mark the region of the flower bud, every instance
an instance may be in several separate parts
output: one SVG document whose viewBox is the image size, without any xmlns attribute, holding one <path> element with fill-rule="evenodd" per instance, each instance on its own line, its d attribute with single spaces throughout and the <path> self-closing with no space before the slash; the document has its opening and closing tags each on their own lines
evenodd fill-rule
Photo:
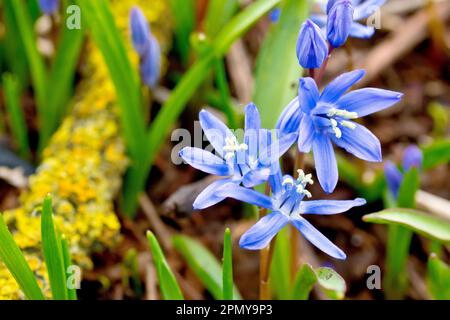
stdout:
<svg viewBox="0 0 450 320">
<path fill-rule="evenodd" d="M 326 41 L 323 36 L 319 27 L 315 24 L 308 18 L 303 24 L 300 30 L 298 38 L 296 50 L 299 63 L 303 68 L 311 69 L 320 67 L 328 55 L 328 49 Z"/>
</svg>

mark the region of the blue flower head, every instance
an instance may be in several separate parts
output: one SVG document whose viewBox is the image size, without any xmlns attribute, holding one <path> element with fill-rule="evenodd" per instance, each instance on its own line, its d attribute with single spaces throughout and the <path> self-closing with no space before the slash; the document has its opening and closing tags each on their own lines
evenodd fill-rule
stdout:
<svg viewBox="0 0 450 320">
<path fill-rule="evenodd" d="M 371 38 L 375 32 L 375 28 L 371 26 L 366 26 L 357 22 L 367 18 L 376 12 L 385 2 L 385 0 L 352 0 L 353 11 L 353 15 L 351 23 L 349 32 L 348 36 L 355 38 L 360 38 L 364 39 Z M 313 14 L 310 18 L 321 28 L 327 28 L 327 15 L 323 14 Z M 329 0 L 327 6 L 322 8 L 324 12 L 330 12 L 332 7 L 337 1 Z"/>
<path fill-rule="evenodd" d="M 403 179 L 403 174 L 392 161 L 387 161 L 384 168 L 386 180 L 389 189 L 392 194 L 396 199 Z M 414 167 L 420 170 L 422 168 L 423 156 L 422 152 L 416 145 L 411 145 L 405 149 L 403 156 L 402 166 L 403 172 L 407 172 L 409 170 Z"/>
<path fill-rule="evenodd" d="M 44 14 L 50 15 L 57 11 L 59 7 L 59 0 L 39 0 L 39 6 L 41 10 Z"/>
<path fill-rule="evenodd" d="M 277 126 L 283 134 L 298 132 L 298 147 L 300 152 L 308 152 L 313 151 L 318 179 L 325 192 L 330 193 L 334 190 L 338 180 L 338 172 L 336 159 L 333 148 L 332 142 L 359 158 L 368 161 L 378 162 L 382 160 L 380 141 L 367 129 L 353 120 L 390 107 L 401 99 L 402 93 L 373 88 L 358 89 L 345 94 L 347 90 L 364 76 L 365 70 L 355 70 L 341 75 L 326 86 L 321 94 L 314 80 L 308 77 L 300 79 L 298 97 L 291 102 L 283 112 L 278 122 Z M 289 116 L 295 120 L 288 120 Z"/>
<path fill-rule="evenodd" d="M 333 48 L 337 48 L 343 45 L 346 41 L 350 33 L 351 26 L 353 21 L 353 13 L 354 9 L 350 0 L 329 0 L 327 8 L 327 38 Z"/>
<path fill-rule="evenodd" d="M 308 18 L 303 24 L 300 30 L 297 42 L 296 49 L 297 57 L 300 65 L 304 68 L 312 69 L 320 67 L 328 55 L 328 47 L 326 41 L 323 36 L 319 27 L 313 22 Z"/>
<path fill-rule="evenodd" d="M 160 72 L 161 50 L 158 42 L 151 32 L 148 22 L 140 8 L 134 6 L 130 12 L 130 28 L 133 47 L 140 57 L 140 74 L 143 81 L 149 87 L 154 88 L 159 80 Z"/>
<path fill-rule="evenodd" d="M 199 116 L 201 126 L 206 136 L 215 150 L 217 155 L 195 147 L 186 147 L 181 150 L 179 155 L 185 162 L 202 171 L 224 177 L 208 186 L 196 199 L 194 203 L 194 209 L 203 209 L 213 205 L 226 198 L 226 194 L 219 194 L 218 191 L 222 189 L 229 190 L 242 183 L 246 187 L 251 187 L 265 182 L 272 173 L 281 155 L 285 153 L 294 142 L 296 138 L 296 134 L 287 134 L 279 138 L 273 138 L 269 130 L 261 129 L 259 113 L 255 105 L 251 103 L 245 107 L 245 128 L 243 142 L 239 142 L 237 138 L 223 122 L 205 110 L 201 111 Z"/>
<path fill-rule="evenodd" d="M 321 250 L 331 256 L 338 259 L 346 259 L 345 253 L 335 245 L 307 221 L 303 216 L 305 214 L 316 214 L 327 215 L 341 213 L 346 211 L 353 207 L 364 205 L 366 201 L 360 198 L 353 200 L 340 201 L 326 200 L 304 201 L 304 197 L 308 198 L 312 196 L 306 187 L 313 182 L 311 174 L 306 174 L 301 170 L 298 171 L 299 174 L 297 180 L 288 175 L 281 177 L 281 172 L 278 170 L 271 176 L 269 181 L 272 189 L 272 196 L 270 197 L 252 190 L 241 187 L 231 187 L 227 190 L 222 189 L 218 193 L 235 199 L 259 206 L 265 208 L 270 209 L 272 212 L 262 218 L 243 235 L 240 240 L 240 247 L 251 250 L 258 250 L 266 247 L 274 236 L 288 223 L 292 223 L 302 234 L 307 239 L 314 245 Z"/>
</svg>

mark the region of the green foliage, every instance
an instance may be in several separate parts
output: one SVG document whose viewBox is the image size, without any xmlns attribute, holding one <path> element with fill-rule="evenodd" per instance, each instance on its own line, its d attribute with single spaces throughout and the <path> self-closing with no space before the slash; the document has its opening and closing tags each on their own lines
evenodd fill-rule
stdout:
<svg viewBox="0 0 450 320">
<path fill-rule="evenodd" d="M 171 11 L 174 16 L 175 38 L 175 44 L 184 64 L 187 64 L 189 56 L 190 50 L 190 36 L 194 28 L 195 20 L 196 16 L 195 11 L 195 0 L 170 0 Z"/>
<path fill-rule="evenodd" d="M 235 12 L 238 8 L 239 4 L 238 0 L 210 0 L 208 5 L 207 12 L 204 23 L 204 28 L 205 32 L 208 37 L 213 38 L 218 34 L 220 30 L 232 17 Z"/>
<path fill-rule="evenodd" d="M 19 285 L 22 291 L 29 300 L 44 300 L 44 296 L 38 284 L 32 271 L 26 261 L 21 251 L 15 242 L 3 218 L 3 214 L 0 214 L 0 259 L 5 265 Z"/>
<path fill-rule="evenodd" d="M 156 269 L 159 282 L 160 290 L 164 299 L 167 300 L 183 300 L 184 298 L 181 291 L 176 279 L 169 266 L 166 260 L 159 244 L 156 238 L 152 232 L 148 231 L 147 234 L 147 238 L 149 242 L 154 264 Z"/>
<path fill-rule="evenodd" d="M 19 154 L 24 158 L 30 158 L 30 149 L 26 124 L 20 102 L 20 95 L 18 83 L 17 79 L 14 75 L 8 74 L 3 74 L 3 84 L 5 99 L 5 103 L 7 111 L 9 118 L 10 127 L 16 143 L 18 148 Z"/>
<path fill-rule="evenodd" d="M 296 55 L 296 44 L 299 30 L 302 22 L 307 18 L 308 12 L 308 5 L 307 0 L 284 0 L 281 5 L 281 14 L 280 19 L 277 24 L 273 24 L 269 33 L 265 40 L 258 56 L 255 82 L 254 103 L 259 107 L 263 127 L 269 128 L 273 128 L 280 114 L 289 101 L 295 97 L 298 86 L 298 78 L 302 75 L 302 70 L 298 63 Z"/>
<path fill-rule="evenodd" d="M 427 112 L 433 120 L 434 125 L 433 130 L 433 134 L 437 137 L 441 137 L 445 135 L 447 130 L 449 126 L 450 116 L 448 109 L 448 107 L 444 106 L 438 102 L 435 101 L 430 103 L 427 107 Z"/>
<path fill-rule="evenodd" d="M 184 258 L 191 269 L 197 276 L 215 299 L 224 299 L 223 294 L 224 290 L 223 283 L 223 272 L 222 267 L 219 262 L 212 253 L 199 242 L 186 236 L 180 235 L 173 236 L 173 242 L 176 249 Z M 233 297 L 236 299 L 242 299 L 237 289 L 234 286 L 233 293 Z"/>
<path fill-rule="evenodd" d="M 424 160 L 423 158 L 423 168 L 426 170 L 431 169 L 441 164 L 450 162 L 450 139 L 448 138 L 446 139 L 438 140 L 431 144 L 422 148 Z"/>
<path fill-rule="evenodd" d="M 64 269 L 66 272 L 66 276 L 68 275 L 68 271 L 69 269 L 72 265 L 72 261 L 70 255 L 69 246 L 68 242 L 65 238 L 61 238 L 61 243 L 62 253 L 64 261 Z M 71 288 L 67 287 L 68 296 L 68 300 L 77 300 L 77 293 L 75 288 Z M 66 283 L 68 287 L 68 277 L 66 277 Z"/>
<path fill-rule="evenodd" d="M 283 300 L 289 299 L 291 286 L 290 272 L 291 250 L 291 245 L 289 237 L 289 228 L 285 227 L 277 234 L 277 238 L 273 254 L 270 278 L 272 288 L 277 298 Z"/>
<path fill-rule="evenodd" d="M 67 300 L 69 296 L 68 291 L 67 291 L 65 266 L 60 234 L 56 229 L 54 223 L 53 218 L 52 201 L 50 196 L 47 196 L 44 200 L 42 209 L 41 226 L 41 231 L 43 252 L 48 273 L 53 299 L 58 300 Z"/>
<path fill-rule="evenodd" d="M 223 300 L 233 300 L 233 275 L 232 252 L 232 247 L 231 232 L 229 228 L 225 229 L 224 237 L 223 260 L 223 286 L 222 284 L 223 290 Z"/>
<path fill-rule="evenodd" d="M 388 209 L 378 212 L 369 214 L 364 216 L 363 220 L 367 222 L 382 224 L 386 224 L 399 225 L 403 226 L 428 238 L 437 240 L 448 245 L 450 242 L 450 225 L 447 221 L 413 209 L 393 208 L 392 209 Z"/>
<path fill-rule="evenodd" d="M 429 290 L 434 299 L 441 300 L 450 300 L 450 267 L 445 263 L 438 258 L 436 254 L 431 254 L 428 261 L 428 284 Z"/>
<path fill-rule="evenodd" d="M 313 268 L 308 264 L 304 264 L 297 272 L 293 287 L 292 294 L 292 299 L 297 300 L 308 300 L 309 295 L 314 286 L 317 282 L 317 277 L 315 272 Z"/>
</svg>

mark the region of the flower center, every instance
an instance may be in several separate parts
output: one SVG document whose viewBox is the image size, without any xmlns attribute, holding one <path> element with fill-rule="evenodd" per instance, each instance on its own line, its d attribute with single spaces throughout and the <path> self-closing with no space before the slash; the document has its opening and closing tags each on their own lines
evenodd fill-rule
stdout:
<svg viewBox="0 0 450 320">
<path fill-rule="evenodd" d="M 229 137 L 225 138 L 225 145 L 222 149 L 226 152 L 225 155 L 225 160 L 229 160 L 235 157 L 236 152 L 240 151 L 244 151 L 248 150 L 248 145 L 244 143 L 239 144 L 236 139 L 235 137 Z"/>
<path fill-rule="evenodd" d="M 319 126 L 331 129 L 332 132 L 339 140 L 342 136 L 342 132 L 341 128 L 345 127 L 353 130 L 356 128 L 356 124 L 350 120 L 358 118 L 357 112 L 352 112 L 342 109 L 338 109 L 333 107 L 333 108 L 328 109 L 326 113 L 317 113 L 316 116 L 318 116 L 319 121 L 315 121 L 318 122 Z"/>
<path fill-rule="evenodd" d="M 279 210 L 283 213 L 288 217 L 295 213 L 304 197 L 310 198 L 312 195 L 306 188 L 308 184 L 313 185 L 312 174 L 305 174 L 303 170 L 299 169 L 298 171 L 298 177 L 295 181 L 291 176 L 285 176 L 282 182 L 283 190 L 281 198 L 279 201 Z"/>
</svg>

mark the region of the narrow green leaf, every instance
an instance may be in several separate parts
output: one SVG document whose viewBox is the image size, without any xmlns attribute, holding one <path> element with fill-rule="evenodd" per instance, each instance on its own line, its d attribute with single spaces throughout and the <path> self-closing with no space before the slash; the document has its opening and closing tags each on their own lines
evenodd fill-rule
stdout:
<svg viewBox="0 0 450 320">
<path fill-rule="evenodd" d="M 45 300 L 44 296 L 36 280 L 34 275 L 26 261 L 21 251 L 15 242 L 5 222 L 2 214 L 0 214 L 0 259 L 5 265 L 19 285 L 26 297 L 31 300 Z"/>
<path fill-rule="evenodd" d="M 438 258 L 435 254 L 431 254 L 428 263 L 428 272 L 427 279 L 428 285 L 430 292 L 434 299 L 439 300 L 450 300 L 450 267 L 445 263 Z"/>
<path fill-rule="evenodd" d="M 166 260 L 159 244 L 156 238 L 152 232 L 148 230 L 147 234 L 147 238 L 149 242 L 154 264 L 156 269 L 159 281 L 160 289 L 162 295 L 165 300 L 184 300 L 181 290 L 174 275 L 171 270 Z"/>
<path fill-rule="evenodd" d="M 304 264 L 297 272 L 293 287 L 292 294 L 292 299 L 299 300 L 308 300 L 310 293 L 314 286 L 317 281 L 317 277 L 315 272 L 313 268 L 308 264 Z"/>
<path fill-rule="evenodd" d="M 224 237 L 223 260 L 223 300 L 233 300 L 233 276 L 232 253 L 231 231 L 228 227 L 225 231 Z"/>
<path fill-rule="evenodd" d="M 195 12 L 195 4 L 193 0 L 170 0 L 171 10 L 174 17 L 175 44 L 177 49 L 181 56 L 183 62 L 185 65 L 188 61 L 190 50 L 190 36 L 194 28 L 195 21 L 196 17 Z"/>
<path fill-rule="evenodd" d="M 19 153 L 22 157 L 26 158 L 30 158 L 30 149 L 28 137 L 28 133 L 26 124 L 23 112 L 21 107 L 20 100 L 20 94 L 17 80 L 15 76 L 10 74 L 3 74 L 3 81 L 5 100 L 6 107 L 9 117 L 11 130 L 18 148 Z"/>
<path fill-rule="evenodd" d="M 290 268 L 291 254 L 291 245 L 289 237 L 289 231 L 287 227 L 285 227 L 277 234 L 277 238 L 273 254 L 270 278 L 270 282 L 273 289 L 277 298 L 283 300 L 288 300 L 290 295 L 291 289 Z"/>
<path fill-rule="evenodd" d="M 446 244 L 450 243 L 450 223 L 444 220 L 427 214 L 413 209 L 394 208 L 392 209 L 387 209 L 379 212 L 368 214 L 363 217 L 364 221 L 373 223 L 384 224 L 400 225 L 412 230 L 429 238 L 438 240 Z"/>
<path fill-rule="evenodd" d="M 220 30 L 231 18 L 239 6 L 238 0 L 210 0 L 208 6 L 207 13 L 204 22 L 204 29 L 207 36 L 211 38 L 214 38 Z"/>
<path fill-rule="evenodd" d="M 43 252 L 48 273 L 53 299 L 58 300 L 67 300 L 68 298 L 66 282 L 66 274 L 64 266 L 64 259 L 62 249 L 60 236 L 55 227 L 53 219 L 52 200 L 50 196 L 47 196 L 44 200 L 41 219 L 41 231 Z"/>
<path fill-rule="evenodd" d="M 144 150 L 146 151 L 145 161 L 141 161 L 142 168 L 131 168 L 125 180 L 123 209 L 126 214 L 130 216 L 134 215 L 136 210 L 138 195 L 144 187 L 146 179 L 156 156 L 167 136 L 170 129 L 173 125 L 188 102 L 192 97 L 200 85 L 207 77 L 214 64 L 215 59 L 222 57 L 227 51 L 233 42 L 238 38 L 260 18 L 282 0 L 258 0 L 238 14 L 223 28 L 214 41 L 210 49 L 190 68 L 177 85 L 153 121 L 148 131 Z"/>
<path fill-rule="evenodd" d="M 64 268 L 66 276 L 66 280 L 67 294 L 68 300 L 77 300 L 77 297 L 76 288 L 69 288 L 68 283 L 68 271 L 69 269 L 72 265 L 72 261 L 70 255 L 69 245 L 67 240 L 63 238 L 61 240 L 61 244 L 62 252 L 64 263 Z"/>
<path fill-rule="evenodd" d="M 223 274 L 222 267 L 214 255 L 210 251 L 197 241 L 188 237 L 180 235 L 173 236 L 173 242 L 176 249 L 184 258 L 193 272 L 194 272 L 215 299 L 223 299 L 223 290 L 224 292 L 222 277 Z M 238 300 L 242 299 L 236 287 L 233 288 L 233 297 Z"/>
<path fill-rule="evenodd" d="M 299 66 L 296 55 L 296 46 L 298 34 L 301 24 L 307 17 L 308 13 L 308 5 L 307 0 L 284 0 L 281 5 L 281 14 L 280 19 L 277 24 L 272 24 L 270 32 L 265 40 L 258 57 L 256 71 L 254 101 L 259 108 L 261 115 L 262 126 L 266 128 L 273 128 L 279 116 L 286 105 L 295 97 L 298 86 L 298 79 L 302 73 L 302 68 Z M 276 81 L 273 80 L 276 74 Z"/>
<path fill-rule="evenodd" d="M 338 300 L 342 300 L 345 296 L 346 289 L 346 285 L 345 281 L 337 272 L 330 268 L 326 267 L 321 267 L 314 270 L 317 276 L 318 284 L 323 288 L 325 293 L 332 299 Z"/>
<path fill-rule="evenodd" d="M 415 208 L 415 195 L 419 187 L 420 182 L 419 180 L 419 176 L 417 168 L 412 168 L 404 174 L 402 182 L 400 186 L 397 198 L 397 206 L 404 208 Z"/>
<path fill-rule="evenodd" d="M 219 89 L 221 95 L 221 99 L 223 103 L 223 111 L 227 118 L 229 127 L 234 129 L 238 129 L 238 124 L 235 113 L 232 106 L 231 101 L 231 97 L 226 76 L 226 72 L 224 63 L 222 59 L 216 59 L 216 69 L 215 67 L 216 74 L 216 82 Z"/>
<path fill-rule="evenodd" d="M 449 138 L 445 139 L 436 141 L 430 145 L 423 148 L 423 168 L 426 170 L 431 169 L 441 164 L 450 162 L 450 139 Z"/>
</svg>

